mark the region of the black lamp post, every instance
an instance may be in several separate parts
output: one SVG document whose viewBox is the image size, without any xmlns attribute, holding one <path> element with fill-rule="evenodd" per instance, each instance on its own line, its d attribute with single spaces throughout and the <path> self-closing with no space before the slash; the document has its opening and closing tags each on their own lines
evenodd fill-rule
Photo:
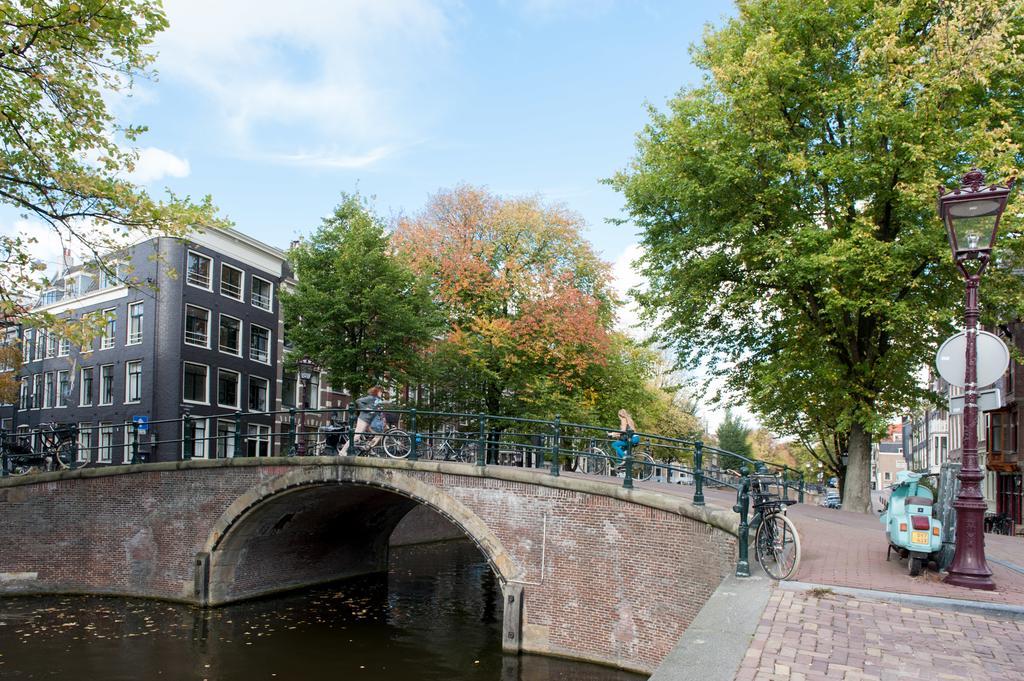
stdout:
<svg viewBox="0 0 1024 681">
<path fill-rule="evenodd" d="M 966 280 L 966 307 L 965 316 L 966 336 L 964 424 L 959 493 L 953 505 L 957 512 L 954 558 L 944 582 L 958 586 L 988 590 L 996 588 L 985 558 L 983 527 L 984 513 L 987 507 L 981 492 L 981 481 L 985 478 L 978 464 L 977 437 L 978 412 L 977 357 L 978 288 L 980 277 L 989 263 L 1000 220 L 1013 184 L 1013 178 L 1005 185 L 984 185 L 984 173 L 975 169 L 962 176 L 962 187 L 947 192 L 943 186 L 939 188 L 938 211 L 945 224 L 955 264 Z"/>
<path fill-rule="evenodd" d="M 307 438 L 305 430 L 305 421 L 306 411 L 309 407 L 309 393 L 311 380 L 314 374 L 318 372 L 319 368 L 315 362 L 308 357 L 304 357 L 297 362 L 298 375 L 302 386 L 303 398 L 301 402 L 300 422 L 301 444 L 298 448 L 300 453 L 304 454 L 306 450 L 306 444 Z"/>
</svg>

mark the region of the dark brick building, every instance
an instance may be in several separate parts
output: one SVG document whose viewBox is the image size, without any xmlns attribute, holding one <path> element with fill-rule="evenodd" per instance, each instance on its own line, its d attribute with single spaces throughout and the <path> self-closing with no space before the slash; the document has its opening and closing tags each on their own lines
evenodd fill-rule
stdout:
<svg viewBox="0 0 1024 681">
<path fill-rule="evenodd" d="M 38 441 L 40 424 L 54 422 L 79 425 L 78 458 L 99 463 L 125 463 L 131 458 L 132 420 L 148 424 L 141 427 L 139 449 L 154 461 L 180 459 L 183 449 L 181 415 L 186 411 L 194 418 L 196 458 L 270 454 L 274 444 L 272 434 L 281 419 L 271 413 L 295 402 L 294 380 L 286 381 L 282 371 L 283 333 L 278 293 L 290 277 L 284 252 L 232 230 L 211 230 L 190 235 L 188 240 L 160 236 L 135 245 L 100 268 L 86 264 L 68 267 L 52 288 L 44 292 L 34 310 L 75 316 L 94 315 L 103 328 L 100 336 L 82 348 L 43 329 L 21 329 L 23 348 L 20 401 L 0 409 L 3 427 Z M 237 452 L 234 435 L 237 422 L 242 423 L 242 452 Z M 222 417 L 240 411 L 241 419 Z"/>
</svg>

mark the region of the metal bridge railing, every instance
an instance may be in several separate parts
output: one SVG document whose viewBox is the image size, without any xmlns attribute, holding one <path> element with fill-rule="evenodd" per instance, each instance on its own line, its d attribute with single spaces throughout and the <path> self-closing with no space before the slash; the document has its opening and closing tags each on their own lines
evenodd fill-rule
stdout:
<svg viewBox="0 0 1024 681">
<path fill-rule="evenodd" d="M 358 431 L 358 412 L 352 405 L 347 409 L 293 409 L 275 412 L 202 414 L 185 413 L 179 418 L 142 423 L 133 421 L 78 429 L 74 452 L 60 467 L 130 464 L 172 459 L 331 455 L 373 455 L 414 460 L 439 460 L 469 463 L 479 467 L 508 466 L 531 468 L 555 477 L 565 473 L 590 474 L 621 479 L 622 488 L 632 489 L 637 481 L 681 482 L 693 485 L 692 504 L 704 506 L 706 488 L 735 490 L 739 527 L 737 575 L 749 575 L 747 536 L 749 529 L 749 472 L 774 471 L 784 499 L 792 492 L 802 504 L 805 483 L 800 471 L 709 446 L 698 440 L 692 441 L 627 430 L 624 437 L 612 437 L 606 427 L 562 421 L 470 413 L 387 408 L 375 412 L 386 424 L 380 435 L 357 433 L 356 446 L 350 446 L 349 434 Z M 2 441 L 0 475 L 27 472 L 9 444 L 10 433 Z M 718 464 L 725 459 L 741 462 L 741 470 L 723 470 Z"/>
</svg>

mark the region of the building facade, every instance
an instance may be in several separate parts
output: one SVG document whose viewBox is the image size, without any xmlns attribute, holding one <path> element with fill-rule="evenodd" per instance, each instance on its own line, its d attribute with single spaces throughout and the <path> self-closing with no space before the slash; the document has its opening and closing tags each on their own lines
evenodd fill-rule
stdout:
<svg viewBox="0 0 1024 681">
<path fill-rule="evenodd" d="M 208 230 L 182 238 L 158 237 L 139 243 L 100 267 L 87 265 L 69 266 L 40 299 L 34 311 L 91 319 L 100 330 L 99 336 L 81 347 L 42 328 L 22 328 L 23 365 L 20 372 L 20 399 L 0 412 L 4 428 L 38 441 L 41 425 L 53 422 L 78 425 L 78 459 L 102 464 L 129 463 L 135 448 L 149 461 L 270 454 L 281 418 L 279 411 L 295 401 L 294 387 L 289 395 L 283 370 L 284 334 L 278 294 L 290 277 L 284 252 L 232 230 Z"/>
</svg>

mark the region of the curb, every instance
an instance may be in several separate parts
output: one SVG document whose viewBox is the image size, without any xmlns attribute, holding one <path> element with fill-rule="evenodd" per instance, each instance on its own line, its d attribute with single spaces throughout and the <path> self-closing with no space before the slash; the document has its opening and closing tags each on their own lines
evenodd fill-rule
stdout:
<svg viewBox="0 0 1024 681">
<path fill-rule="evenodd" d="M 973 613 L 998 618 L 1004 620 L 1024 620 L 1024 606 L 1016 606 L 978 601 L 918 595 L 839 586 L 791 581 L 778 582 L 778 587 L 786 591 L 805 592 L 816 589 L 828 590 L 834 593 L 862 599 L 878 600 L 897 604 Z"/>
</svg>

